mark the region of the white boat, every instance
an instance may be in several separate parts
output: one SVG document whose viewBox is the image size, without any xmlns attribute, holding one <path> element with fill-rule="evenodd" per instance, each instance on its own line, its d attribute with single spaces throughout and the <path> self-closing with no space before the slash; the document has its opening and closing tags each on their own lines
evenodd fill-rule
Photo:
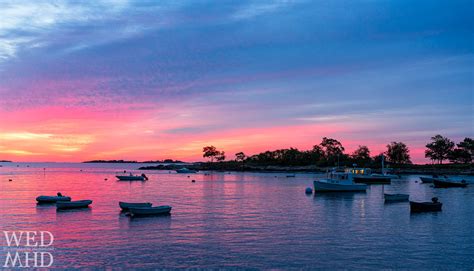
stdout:
<svg viewBox="0 0 474 271">
<path fill-rule="evenodd" d="M 38 196 L 36 199 L 37 202 L 40 203 L 55 203 L 59 201 L 71 201 L 71 197 L 63 196 Z"/>
<path fill-rule="evenodd" d="M 405 201 L 409 201 L 409 195 L 407 194 L 384 194 L 384 198 L 385 202 L 396 202 Z"/>
<path fill-rule="evenodd" d="M 144 174 L 138 175 L 134 175 L 131 173 L 128 175 L 116 175 L 116 178 L 121 181 L 144 181 L 148 180 L 148 177 Z"/>
<path fill-rule="evenodd" d="M 194 170 L 183 167 L 184 168 L 178 169 L 175 171 L 178 173 L 197 173 L 197 170 Z"/>
<path fill-rule="evenodd" d="M 56 205 L 57 209 L 68 209 L 83 208 L 87 208 L 91 203 L 92 205 L 92 200 L 80 200 L 78 201 L 60 201 L 56 202 Z"/>
<path fill-rule="evenodd" d="M 334 172 L 329 173 L 326 179 L 314 180 L 314 192 L 340 192 L 361 191 L 366 191 L 368 185 L 364 184 L 358 184 L 354 182 L 353 175 L 351 172 L 338 172 L 332 171 Z"/>
<path fill-rule="evenodd" d="M 133 207 L 129 208 L 130 215 L 133 216 L 143 216 L 156 215 L 160 215 L 169 214 L 172 208 L 171 206 L 163 205 L 165 206 L 151 207 Z"/>
<path fill-rule="evenodd" d="M 135 203 L 123 202 L 119 202 L 119 205 L 121 209 L 125 211 L 129 209 L 129 208 L 136 207 L 151 207 L 152 205 L 153 204 L 148 202 L 140 203 Z"/>
<path fill-rule="evenodd" d="M 433 175 L 432 177 L 420 176 L 420 181 L 421 179 L 422 183 L 432 183 L 436 180 L 445 180 L 449 179 L 445 176 L 443 176 Z"/>
</svg>

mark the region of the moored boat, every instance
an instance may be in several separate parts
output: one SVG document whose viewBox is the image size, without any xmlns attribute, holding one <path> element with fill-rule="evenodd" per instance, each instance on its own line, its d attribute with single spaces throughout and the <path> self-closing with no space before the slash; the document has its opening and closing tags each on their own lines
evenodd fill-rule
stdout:
<svg viewBox="0 0 474 271">
<path fill-rule="evenodd" d="M 355 183 L 374 184 L 390 184 L 392 179 L 388 176 L 381 174 L 372 174 L 372 170 L 369 168 L 352 168 L 348 170 L 353 174 L 353 178 Z"/>
<path fill-rule="evenodd" d="M 433 183 L 435 179 L 436 180 L 443 180 L 448 178 L 445 176 L 432 175 L 432 177 L 422 176 L 420 176 L 420 181 L 421 179 L 422 183 Z"/>
<path fill-rule="evenodd" d="M 178 173 L 197 173 L 197 170 L 189 169 L 184 167 L 180 169 L 177 169 L 176 172 Z"/>
<path fill-rule="evenodd" d="M 433 184 L 435 188 L 440 188 L 459 187 L 467 187 L 468 183 L 464 180 L 458 181 L 447 178 L 444 179 L 435 179 L 433 180 Z"/>
<path fill-rule="evenodd" d="M 57 209 L 68 209 L 83 208 L 87 208 L 91 203 L 92 205 L 92 200 L 80 200 L 78 201 L 60 201 L 56 202 L 56 205 Z"/>
<path fill-rule="evenodd" d="M 384 194 L 384 198 L 385 202 L 395 202 L 408 201 L 409 199 L 409 195 L 407 194 Z"/>
<path fill-rule="evenodd" d="M 116 175 L 116 178 L 121 181 L 144 181 L 148 180 L 148 177 L 144 174 L 138 175 L 134 175 L 131 173 L 128 175 Z"/>
<path fill-rule="evenodd" d="M 141 203 L 137 203 L 123 202 L 119 202 L 119 205 L 121 209 L 125 211 L 129 210 L 129 208 L 136 207 L 151 207 L 152 205 L 152 203 L 147 202 Z"/>
<path fill-rule="evenodd" d="M 37 202 L 41 204 L 42 203 L 55 203 L 59 201 L 71 201 L 71 197 L 65 196 L 45 196 L 41 195 L 43 196 L 38 196 L 36 199 Z"/>
<path fill-rule="evenodd" d="M 434 197 L 431 202 L 418 202 L 410 201 L 410 211 L 413 212 L 434 212 L 441 211 L 442 207 L 442 203 L 438 201 L 438 198 Z"/>
<path fill-rule="evenodd" d="M 129 210 L 131 216 L 143 216 L 158 215 L 162 215 L 169 214 L 172 208 L 171 206 L 163 205 L 164 206 L 150 207 L 130 207 Z"/>
<path fill-rule="evenodd" d="M 365 184 L 358 184 L 354 183 L 353 176 L 350 172 L 336 172 L 334 171 L 328 174 L 327 178 L 314 181 L 314 192 L 351 192 L 366 191 L 367 185 Z"/>
</svg>

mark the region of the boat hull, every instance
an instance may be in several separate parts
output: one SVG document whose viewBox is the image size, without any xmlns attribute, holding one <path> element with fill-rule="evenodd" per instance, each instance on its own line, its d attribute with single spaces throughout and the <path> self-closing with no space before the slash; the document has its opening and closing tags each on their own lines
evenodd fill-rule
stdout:
<svg viewBox="0 0 474 271">
<path fill-rule="evenodd" d="M 314 191 L 317 192 L 365 192 L 367 187 L 365 184 L 343 184 L 331 183 L 319 181 L 314 181 Z"/>
<path fill-rule="evenodd" d="M 71 201 L 71 199 L 70 197 L 60 196 L 38 196 L 36 199 L 36 200 L 39 204 L 44 203 L 55 203 L 59 201 Z"/>
<path fill-rule="evenodd" d="M 121 209 L 125 211 L 129 210 L 129 208 L 133 208 L 133 207 L 137 208 L 142 207 L 151 207 L 152 205 L 152 203 L 144 202 L 146 203 L 133 203 L 123 202 L 119 202 L 119 205 Z"/>
<path fill-rule="evenodd" d="M 121 176 L 117 175 L 116 178 L 121 181 L 144 181 L 146 180 L 145 177 L 141 176 Z"/>
<path fill-rule="evenodd" d="M 88 208 L 91 203 L 92 205 L 92 200 L 80 200 L 82 201 L 78 201 L 62 202 L 60 201 L 56 203 L 57 210 L 58 209 L 71 209 L 84 208 Z"/>
<path fill-rule="evenodd" d="M 355 183 L 374 184 L 390 184 L 391 182 L 391 181 L 390 177 L 382 176 L 354 176 L 354 181 Z"/>
<path fill-rule="evenodd" d="M 130 215 L 133 216 L 148 216 L 161 215 L 165 215 L 170 214 L 170 212 L 172 208 L 171 206 L 160 206 L 156 207 L 133 207 L 129 208 Z"/>
<path fill-rule="evenodd" d="M 442 210 L 442 203 L 438 202 L 435 203 L 431 202 L 416 202 L 410 201 L 410 211 L 415 213 L 420 212 L 437 212 Z"/>
<path fill-rule="evenodd" d="M 465 181 L 463 182 L 445 181 L 435 179 L 433 182 L 435 188 L 442 188 L 459 187 L 467 187 L 467 183 Z"/>
<path fill-rule="evenodd" d="M 429 177 L 420 177 L 421 182 L 424 183 L 434 183 L 432 182 L 436 179 L 435 178 Z"/>
<path fill-rule="evenodd" d="M 407 194 L 384 194 L 384 198 L 385 202 L 400 202 L 409 201 L 409 195 Z"/>
<path fill-rule="evenodd" d="M 189 173 L 187 174 L 193 173 L 197 173 L 197 171 L 195 170 L 191 170 L 187 169 L 185 170 L 180 169 L 176 170 L 177 173 L 181 173 L 184 174 Z"/>
</svg>

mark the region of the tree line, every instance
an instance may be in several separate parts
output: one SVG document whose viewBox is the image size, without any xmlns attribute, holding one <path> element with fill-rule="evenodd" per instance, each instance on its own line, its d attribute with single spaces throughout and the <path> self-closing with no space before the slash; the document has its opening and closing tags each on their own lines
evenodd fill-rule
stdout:
<svg viewBox="0 0 474 271">
<path fill-rule="evenodd" d="M 311 165 L 316 165 L 321 167 L 338 165 L 343 166 L 351 166 L 354 164 L 361 167 L 374 167 L 380 165 L 383 157 L 386 162 L 396 165 L 412 164 L 408 146 L 404 143 L 395 141 L 386 145 L 386 151 L 371 157 L 371 152 L 367 146 L 361 144 L 353 153 L 346 153 L 342 144 L 337 140 L 332 138 L 324 137 L 319 145 L 314 145 L 312 149 L 308 150 L 298 150 L 297 148 L 281 149 L 263 152 L 249 156 L 242 152 L 235 153 L 235 161 L 243 164 L 258 165 L 304 166 Z M 466 138 L 462 141 L 456 144 L 451 140 L 440 135 L 437 135 L 431 138 L 431 142 L 426 145 L 425 156 L 434 162 L 441 164 L 447 160 L 453 163 L 472 163 L 474 151 L 474 141 L 470 138 Z M 203 148 L 203 157 L 208 158 L 210 162 L 219 161 L 225 161 L 226 156 L 224 151 L 219 150 L 214 146 L 207 146 Z"/>
</svg>

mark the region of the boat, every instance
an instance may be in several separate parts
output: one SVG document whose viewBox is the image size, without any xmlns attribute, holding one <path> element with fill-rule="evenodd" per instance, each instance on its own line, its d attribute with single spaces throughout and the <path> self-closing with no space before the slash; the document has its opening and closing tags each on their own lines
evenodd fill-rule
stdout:
<svg viewBox="0 0 474 271">
<path fill-rule="evenodd" d="M 148 177 L 144 174 L 138 175 L 134 175 L 131 173 L 128 175 L 116 175 L 116 178 L 121 181 L 144 181 L 148 180 Z"/>
<path fill-rule="evenodd" d="M 370 168 L 352 168 L 350 170 L 353 175 L 353 178 L 355 183 L 373 184 L 390 184 L 392 179 L 388 176 L 381 174 L 372 174 L 372 172 Z"/>
<path fill-rule="evenodd" d="M 435 179 L 436 180 L 440 180 L 447 179 L 447 177 L 445 176 L 432 175 L 432 177 L 420 176 L 420 181 L 421 179 L 422 183 L 433 183 Z"/>
<path fill-rule="evenodd" d="M 131 216 L 143 216 L 158 215 L 162 215 L 169 214 L 172 208 L 171 206 L 163 205 L 165 206 L 149 207 L 130 207 L 129 210 Z"/>
<path fill-rule="evenodd" d="M 45 196 L 41 195 L 43 196 L 38 196 L 36 199 L 37 202 L 41 204 L 42 203 L 55 203 L 59 201 L 71 201 L 71 197 L 65 196 Z"/>
<path fill-rule="evenodd" d="M 433 184 L 435 188 L 440 188 L 459 187 L 467 187 L 468 183 L 464 180 L 458 181 L 447 178 L 444 179 L 435 179 L 433 180 Z"/>
<path fill-rule="evenodd" d="M 408 201 L 409 199 L 409 195 L 407 194 L 385 194 L 384 192 L 384 198 L 385 202 L 397 202 Z"/>
<path fill-rule="evenodd" d="M 92 200 L 80 200 L 78 201 L 60 201 L 56 202 L 56 205 L 57 209 L 68 209 L 83 208 L 87 208 L 91 203 L 92 205 Z"/>
<path fill-rule="evenodd" d="M 135 203 L 123 202 L 119 202 L 119 204 L 120 208 L 124 211 L 127 211 L 129 208 L 134 207 L 151 207 L 152 205 L 153 204 L 148 202 L 140 203 Z"/>
<path fill-rule="evenodd" d="M 286 175 L 286 178 L 293 178 L 297 176 L 294 174 L 290 174 L 292 175 Z"/>
<path fill-rule="evenodd" d="M 327 178 L 323 179 L 316 180 L 313 182 L 314 186 L 314 192 L 349 192 L 366 191 L 367 185 L 365 184 L 358 184 L 354 182 L 353 175 L 351 172 L 341 172 L 333 171 L 328 174 Z"/>
<path fill-rule="evenodd" d="M 431 202 L 418 202 L 410 201 L 410 211 L 413 212 L 434 212 L 441 211 L 442 207 L 442 203 L 438 201 L 438 198 L 434 197 Z"/>
<path fill-rule="evenodd" d="M 178 173 L 197 173 L 197 170 L 189 169 L 184 167 L 180 169 L 177 169 L 176 172 Z"/>
</svg>

